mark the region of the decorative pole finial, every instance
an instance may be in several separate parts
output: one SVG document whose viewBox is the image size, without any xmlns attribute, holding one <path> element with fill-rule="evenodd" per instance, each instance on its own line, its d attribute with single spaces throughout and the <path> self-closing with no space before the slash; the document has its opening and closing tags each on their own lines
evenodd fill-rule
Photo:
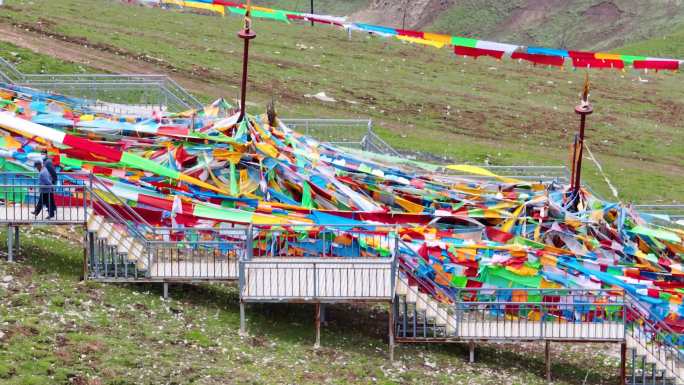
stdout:
<svg viewBox="0 0 684 385">
<path fill-rule="evenodd" d="M 587 71 L 585 74 L 585 80 L 583 88 L 582 99 L 582 104 L 587 104 L 589 95 L 590 85 L 589 75 Z"/>
<path fill-rule="evenodd" d="M 573 209 L 577 209 L 577 206 L 580 200 L 581 184 L 581 172 L 583 152 L 586 123 L 586 116 L 591 114 L 594 110 L 589 101 L 589 95 L 590 85 L 588 71 L 585 75 L 585 80 L 581 100 L 579 105 L 575 107 L 575 112 L 581 116 L 579 135 L 574 148 L 573 163 L 572 167 L 573 173 L 571 177 L 571 186 L 570 190 Z"/>
<path fill-rule="evenodd" d="M 241 110 L 238 122 L 242 122 L 246 114 L 246 101 L 247 79 L 248 70 L 249 50 L 249 41 L 255 38 L 256 34 L 251 30 L 251 1 L 247 0 L 245 17 L 244 20 L 244 29 L 237 33 L 239 37 L 244 40 L 243 59 L 243 70 L 241 88 L 241 99 L 240 106 Z"/>
</svg>

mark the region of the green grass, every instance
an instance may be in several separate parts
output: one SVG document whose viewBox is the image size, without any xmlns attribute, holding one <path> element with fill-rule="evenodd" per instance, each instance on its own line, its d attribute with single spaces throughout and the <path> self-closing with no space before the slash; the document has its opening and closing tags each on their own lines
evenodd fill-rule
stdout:
<svg viewBox="0 0 684 385">
<path fill-rule="evenodd" d="M 579 123 L 574 112 L 585 71 L 536 68 L 518 62 L 457 58 L 447 49 L 441 50 L 358 34 L 349 42 L 344 32 L 330 27 L 292 25 L 258 20 L 253 24 L 259 37 L 253 42 L 249 99 L 256 104 L 251 111 L 261 113 L 270 99 L 275 96 L 280 114 L 289 117 L 371 117 L 381 135 L 396 148 L 446 156 L 457 162 L 505 164 L 566 164 L 569 157 L 569 145 Z M 220 96 L 232 99 L 237 95 L 240 74 L 241 42 L 233 35 L 241 26 L 240 18 L 207 16 L 126 6 L 102 0 L 8 0 L 9 7 L 0 20 L 34 26 L 39 22 L 48 32 L 85 40 L 91 45 L 111 46 L 134 57 L 144 54 L 162 59 L 174 74 L 202 74 L 185 76 L 185 84 L 200 90 L 205 100 Z M 599 70 L 591 72 L 592 96 L 595 112 L 589 119 L 587 142 L 625 201 L 654 202 L 684 201 L 683 125 L 684 91 L 681 75 L 664 72 L 647 74 Z M 606 197 L 609 190 L 590 161 L 584 161 L 586 181 Z M 303 97 L 322 91 L 336 99 L 337 103 L 326 103 Z M 94 7 L 100 10 L 83 19 L 83 11 Z"/>
<path fill-rule="evenodd" d="M 0 56 L 15 66 L 20 71 L 24 73 L 33 74 L 45 73 L 46 74 L 57 74 L 61 73 L 68 74 L 73 74 L 89 72 L 93 72 L 93 70 L 81 65 L 67 62 L 59 60 L 47 55 L 39 55 L 32 51 L 18 47 L 13 44 L 0 41 Z"/>
<path fill-rule="evenodd" d="M 386 308 L 378 307 L 329 306 L 328 311 L 329 324 L 322 329 L 322 349 L 313 350 L 313 305 L 248 305 L 248 337 L 239 337 L 238 293 L 234 285 L 171 285 L 171 300 L 160 299 L 160 285 L 110 285 L 79 281 L 82 257 L 78 230 L 62 231 L 71 241 L 39 228 L 22 232 L 20 263 L 9 264 L 0 259 L 0 278 L 11 275 L 11 281 L 0 286 L 0 384 L 249 384 L 501 384 L 544 384 L 543 346 L 539 344 L 495 345 L 478 345 L 478 360 L 473 366 L 465 362 L 467 347 L 460 345 L 400 345 L 396 352 L 396 362 L 392 365 L 386 358 Z M 554 371 L 557 384 L 581 384 L 588 372 L 586 385 L 616 383 L 617 360 L 606 352 L 607 345 L 553 345 Z"/>
<path fill-rule="evenodd" d="M 684 26 L 679 26 L 671 32 L 658 37 L 652 38 L 642 41 L 633 43 L 626 46 L 622 49 L 625 53 L 650 52 L 652 56 L 669 58 L 670 57 L 681 59 L 684 52 Z"/>
</svg>

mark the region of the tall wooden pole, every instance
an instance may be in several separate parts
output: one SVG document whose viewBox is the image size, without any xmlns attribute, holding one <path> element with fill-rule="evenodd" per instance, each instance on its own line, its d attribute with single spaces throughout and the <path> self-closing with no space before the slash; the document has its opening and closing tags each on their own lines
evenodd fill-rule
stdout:
<svg viewBox="0 0 684 385">
<path fill-rule="evenodd" d="M 311 0 L 310 3 L 310 14 L 314 15 L 314 0 Z M 311 25 L 313 28 L 314 24 L 314 22 L 312 19 L 311 21 Z"/>
<path fill-rule="evenodd" d="M 241 89 L 241 101 L 240 106 L 241 110 L 238 122 L 242 122 L 246 113 L 246 96 L 248 73 L 249 47 L 249 42 L 257 36 L 251 29 L 251 8 L 250 1 L 248 0 L 247 5 L 247 9 L 245 17 L 244 27 L 245 28 L 238 33 L 238 37 L 244 40 L 243 59 L 243 67 Z"/>
<path fill-rule="evenodd" d="M 585 79 L 584 88 L 581 103 L 575 107 L 575 112 L 581 116 L 580 125 L 579 138 L 576 150 L 577 156 L 574 179 L 572 186 L 572 195 L 573 203 L 572 207 L 576 208 L 579 202 L 579 198 L 581 187 L 581 172 L 583 151 L 585 134 L 586 121 L 586 117 L 592 113 L 593 109 L 588 99 L 589 93 L 589 77 L 587 72 Z"/>
</svg>

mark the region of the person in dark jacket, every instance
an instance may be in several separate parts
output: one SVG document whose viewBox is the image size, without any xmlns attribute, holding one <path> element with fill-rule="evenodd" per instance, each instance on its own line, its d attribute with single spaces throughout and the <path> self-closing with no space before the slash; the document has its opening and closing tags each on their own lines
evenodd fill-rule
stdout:
<svg viewBox="0 0 684 385">
<path fill-rule="evenodd" d="M 43 150 L 43 166 L 46 168 L 50 175 L 52 180 L 52 185 L 57 185 L 58 175 L 54 166 L 52 160 L 48 155 L 47 150 Z"/>
<path fill-rule="evenodd" d="M 55 217 L 56 207 L 53 191 L 53 185 L 52 178 L 47 168 L 43 166 L 42 162 L 36 160 L 35 166 L 39 173 L 39 188 L 40 196 L 33 212 L 34 216 L 38 216 L 42 210 L 43 206 L 47 206 L 49 215 L 46 219 L 51 219 Z"/>
</svg>

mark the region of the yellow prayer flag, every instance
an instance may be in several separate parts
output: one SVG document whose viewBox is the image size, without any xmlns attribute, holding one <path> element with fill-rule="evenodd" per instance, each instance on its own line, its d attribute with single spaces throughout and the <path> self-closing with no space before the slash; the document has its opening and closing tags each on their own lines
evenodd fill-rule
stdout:
<svg viewBox="0 0 684 385">
<path fill-rule="evenodd" d="M 450 165 L 445 167 L 448 169 L 476 175 L 493 177 L 497 179 L 506 183 L 520 183 L 521 181 L 516 179 L 505 177 L 500 176 L 484 168 L 470 165 Z"/>
<path fill-rule="evenodd" d="M 414 37 L 397 35 L 396 38 L 403 41 L 420 44 L 432 46 L 437 48 L 441 48 L 446 44 L 438 41 L 433 41 Z"/>
</svg>

